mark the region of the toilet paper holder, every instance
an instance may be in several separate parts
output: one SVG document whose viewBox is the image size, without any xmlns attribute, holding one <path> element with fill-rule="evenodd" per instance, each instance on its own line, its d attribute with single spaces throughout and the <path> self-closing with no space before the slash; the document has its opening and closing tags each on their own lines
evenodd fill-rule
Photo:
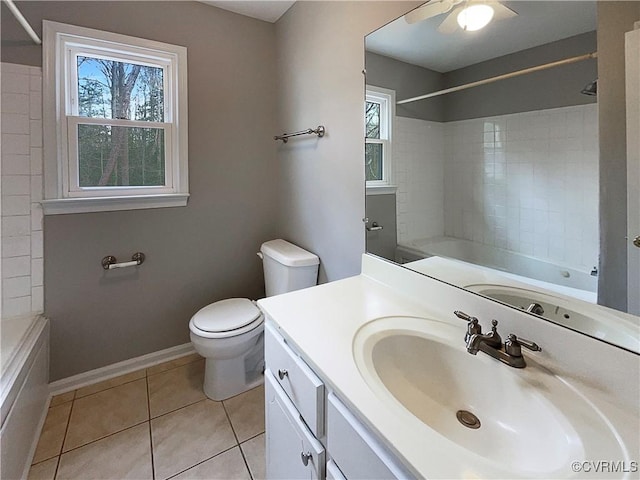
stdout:
<svg viewBox="0 0 640 480">
<path fill-rule="evenodd" d="M 119 268 L 123 268 L 141 265 L 145 260 L 145 254 L 141 252 L 136 252 L 131 256 L 131 261 L 127 262 L 117 263 L 117 260 L 115 256 L 109 255 L 102 258 L 101 264 L 104 270 L 109 270 Z"/>
</svg>

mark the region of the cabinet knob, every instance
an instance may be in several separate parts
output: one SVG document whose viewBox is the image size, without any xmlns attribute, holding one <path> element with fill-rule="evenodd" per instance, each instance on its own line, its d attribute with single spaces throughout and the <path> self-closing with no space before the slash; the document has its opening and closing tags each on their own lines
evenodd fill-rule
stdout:
<svg viewBox="0 0 640 480">
<path fill-rule="evenodd" d="M 301 452 L 301 459 L 304 466 L 307 466 L 309 462 L 309 461 L 312 457 L 312 454 L 309 452 Z"/>
<path fill-rule="evenodd" d="M 285 369 L 279 369 L 278 372 L 278 376 L 280 380 L 284 380 L 285 377 L 288 376 L 288 371 Z"/>
</svg>

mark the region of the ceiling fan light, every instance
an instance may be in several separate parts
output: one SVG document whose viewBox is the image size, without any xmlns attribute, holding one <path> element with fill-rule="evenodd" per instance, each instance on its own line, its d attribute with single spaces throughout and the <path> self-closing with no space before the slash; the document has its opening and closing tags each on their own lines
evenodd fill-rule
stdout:
<svg viewBox="0 0 640 480">
<path fill-rule="evenodd" d="M 461 28 L 466 31 L 474 31 L 479 30 L 486 26 L 491 20 L 494 14 L 494 9 L 488 5 L 481 4 L 477 5 L 472 5 L 465 8 L 458 14 L 457 21 Z"/>
</svg>

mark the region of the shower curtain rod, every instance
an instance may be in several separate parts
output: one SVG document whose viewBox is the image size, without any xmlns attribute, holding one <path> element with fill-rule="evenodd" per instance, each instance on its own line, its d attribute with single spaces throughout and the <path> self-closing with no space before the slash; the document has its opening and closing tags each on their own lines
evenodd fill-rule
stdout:
<svg viewBox="0 0 640 480">
<path fill-rule="evenodd" d="M 402 100 L 396 102 L 397 105 L 405 104 L 463 90 L 470 88 L 495 82 L 497 81 L 511 78 L 526 74 L 544 70 L 555 67 L 579 62 L 585 60 L 597 58 L 597 51 L 590 53 L 553 62 L 512 72 L 457 86 L 437 91 L 423 95 Z"/>
<path fill-rule="evenodd" d="M 25 18 L 14 3 L 13 0 L 3 0 L 9 9 L 34 42 L 39 45 L 43 43 L 41 40 Z"/>
</svg>

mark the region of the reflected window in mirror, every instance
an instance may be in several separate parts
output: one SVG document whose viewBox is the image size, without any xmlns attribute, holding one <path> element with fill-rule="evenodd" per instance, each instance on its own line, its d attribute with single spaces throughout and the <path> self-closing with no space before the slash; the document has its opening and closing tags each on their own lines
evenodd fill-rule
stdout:
<svg viewBox="0 0 640 480">
<path fill-rule="evenodd" d="M 366 90 L 365 117 L 365 166 L 367 187 L 391 186 L 392 138 L 395 99 L 395 91 L 378 87 L 367 85 Z"/>
</svg>

